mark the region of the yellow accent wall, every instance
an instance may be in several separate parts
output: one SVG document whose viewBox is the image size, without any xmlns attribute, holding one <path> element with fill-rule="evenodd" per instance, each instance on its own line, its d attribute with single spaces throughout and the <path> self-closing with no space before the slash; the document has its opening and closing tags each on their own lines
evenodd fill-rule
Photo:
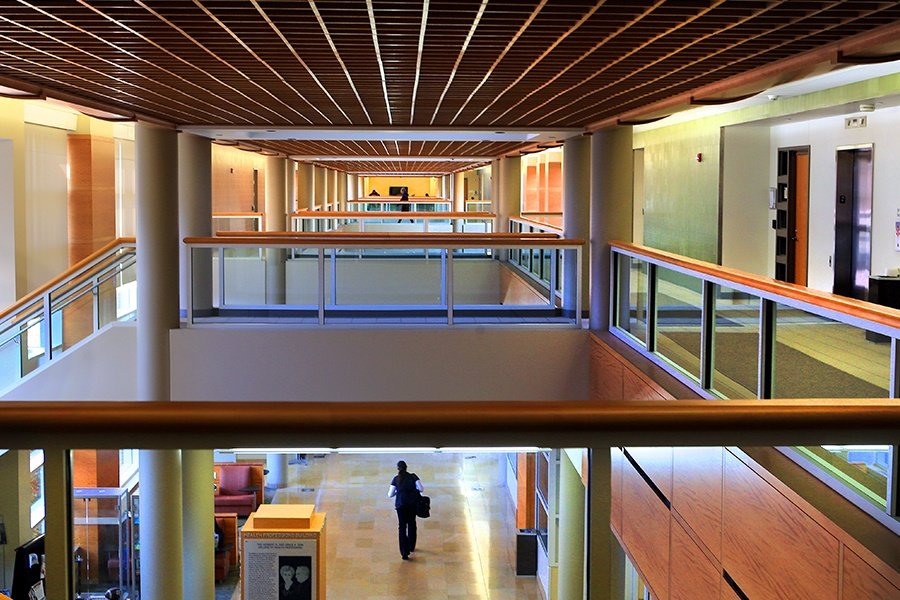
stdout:
<svg viewBox="0 0 900 600">
<path fill-rule="evenodd" d="M 389 187 L 400 186 L 406 186 L 410 196 L 424 197 L 427 194 L 432 197 L 436 197 L 436 190 L 439 190 L 439 181 L 437 177 L 421 176 L 370 176 L 366 178 L 366 189 L 360 193 L 361 196 L 367 196 L 374 188 L 382 196 L 389 196 Z"/>
</svg>

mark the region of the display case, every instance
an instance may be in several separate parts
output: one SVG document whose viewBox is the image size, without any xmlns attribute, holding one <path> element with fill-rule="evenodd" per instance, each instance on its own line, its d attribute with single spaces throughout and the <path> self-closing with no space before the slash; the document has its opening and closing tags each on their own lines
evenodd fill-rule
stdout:
<svg viewBox="0 0 900 600">
<path fill-rule="evenodd" d="M 118 589 L 122 599 L 136 600 L 134 548 L 137 544 L 132 507 L 137 507 L 136 496 L 130 496 L 125 488 L 75 488 L 72 495 L 73 541 L 73 570 L 75 582 L 76 600 L 104 600 L 108 590 Z"/>
</svg>

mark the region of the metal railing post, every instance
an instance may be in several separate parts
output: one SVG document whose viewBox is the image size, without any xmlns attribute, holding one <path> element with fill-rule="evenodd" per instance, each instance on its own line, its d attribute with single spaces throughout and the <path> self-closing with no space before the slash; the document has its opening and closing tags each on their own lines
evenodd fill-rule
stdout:
<svg viewBox="0 0 900 600">
<path fill-rule="evenodd" d="M 448 325 L 454 325 L 454 312 L 453 305 L 454 301 L 453 286 L 453 249 L 450 248 L 445 249 L 446 259 L 445 284 L 446 290 L 447 312 L 447 319 Z"/>
<path fill-rule="evenodd" d="M 330 248 L 330 268 L 331 280 L 330 284 L 331 300 L 331 304 L 336 307 L 337 303 L 337 281 L 336 258 L 337 248 Z"/>
<path fill-rule="evenodd" d="M 194 248 L 190 246 L 187 247 L 186 274 L 186 287 L 185 291 L 186 313 L 186 326 L 191 327 L 193 323 L 193 268 Z"/>
<path fill-rule="evenodd" d="M 582 275 L 583 261 L 582 246 L 575 247 L 576 257 L 576 328 L 582 328 L 583 318 L 582 320 L 583 302 L 583 286 Z M 556 258 L 554 255 L 554 264 L 557 264 Z"/>
<path fill-rule="evenodd" d="M 318 287 L 317 291 L 318 301 L 318 324 L 322 326 L 325 322 L 325 282 L 324 259 L 324 247 L 319 247 L 317 254 L 317 273 Z"/>
<path fill-rule="evenodd" d="M 657 292 L 658 288 L 657 267 L 654 263 L 648 263 L 648 289 L 646 302 L 647 318 L 647 350 L 652 353 L 656 351 L 657 333 Z"/>
<path fill-rule="evenodd" d="M 92 309 L 93 322 L 92 325 L 92 334 L 100 329 L 100 291 L 99 287 L 100 283 L 98 276 L 94 276 L 91 280 Z"/>
<path fill-rule="evenodd" d="M 774 361 L 775 345 L 775 302 L 767 299 L 761 299 L 759 325 L 758 374 L 758 381 L 757 398 L 762 399 L 768 399 L 772 398 L 775 369 Z"/>
<path fill-rule="evenodd" d="M 218 247 L 219 259 L 219 308 L 224 309 L 226 305 L 225 290 L 225 258 L 224 247 Z"/>
<path fill-rule="evenodd" d="M 42 311 L 44 327 L 41 333 L 42 343 L 45 349 L 45 355 L 48 361 L 53 359 L 52 346 L 52 334 L 51 311 L 51 303 L 50 292 L 46 292 L 42 298 Z M 27 334 L 26 336 L 26 348 L 27 346 Z"/>
<path fill-rule="evenodd" d="M 552 248 L 551 253 L 550 270 L 548 286 L 548 300 L 550 308 L 555 308 L 557 265 L 557 248 Z M 570 283 L 563 281 L 563 299 L 567 294 L 567 285 Z M 563 303 L 565 304 L 565 299 Z"/>
<path fill-rule="evenodd" d="M 715 284 L 709 281 L 702 281 L 702 290 L 701 329 L 700 363 L 700 385 L 705 389 L 712 388 L 715 327 Z"/>
</svg>

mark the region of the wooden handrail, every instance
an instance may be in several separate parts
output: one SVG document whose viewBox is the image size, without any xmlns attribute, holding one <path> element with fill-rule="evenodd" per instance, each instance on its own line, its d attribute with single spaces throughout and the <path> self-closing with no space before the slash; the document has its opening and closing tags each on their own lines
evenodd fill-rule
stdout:
<svg viewBox="0 0 900 600">
<path fill-rule="evenodd" d="M 68 448 L 203 448 L 244 446 L 275 447 L 316 446 L 424 445 L 428 446 L 507 445 L 558 447 L 602 447 L 614 445 L 660 446 L 791 445 L 891 443 L 900 429 L 900 406 L 895 400 L 842 399 L 838 402 L 822 400 L 639 401 L 613 404 L 595 401 L 333 402 L 4 402 L 0 407 L 4 427 L 3 446 L 9 448 L 59 447 Z"/>
<path fill-rule="evenodd" d="M 489 219 L 497 217 L 494 213 L 481 211 L 463 212 L 414 212 L 392 211 L 373 211 L 369 212 L 363 211 L 299 211 L 291 213 L 290 217 L 295 218 L 313 219 L 320 218 L 365 218 L 376 219 L 381 218 L 414 219 L 441 219 L 458 218 Z"/>
<path fill-rule="evenodd" d="M 368 196 L 355 199 L 350 199 L 346 202 L 360 203 L 358 202 L 369 203 L 377 203 L 382 202 L 399 203 L 404 201 L 400 200 L 400 196 Z M 451 203 L 454 201 L 447 198 L 416 196 L 409 196 L 410 199 L 405 202 L 426 203 Z"/>
<path fill-rule="evenodd" d="M 838 312 L 856 318 L 873 322 L 895 328 L 900 328 L 900 310 L 826 292 L 816 291 L 806 287 L 744 272 L 739 270 L 689 258 L 668 252 L 625 242 L 612 241 L 609 246 L 644 257 L 733 283 L 749 287 L 771 294 L 803 302 L 824 309 Z"/>
<path fill-rule="evenodd" d="M 525 233 L 506 232 L 480 233 L 430 232 L 382 232 L 372 231 L 356 232 L 352 231 L 316 232 L 272 231 L 267 232 L 229 231 L 221 231 L 216 233 L 216 237 L 245 237 L 249 236 L 262 237 L 290 237 L 300 239 L 318 237 L 331 239 L 343 237 L 364 238 L 384 238 L 388 239 L 411 238 L 427 240 L 463 238 L 467 240 L 474 239 L 495 239 L 514 238 L 537 239 L 560 239 L 558 234 L 545 232 Z"/>
<path fill-rule="evenodd" d="M 235 217 L 252 218 L 263 217 L 265 213 L 259 212 L 244 212 L 237 211 L 233 212 L 218 212 L 212 213 L 212 217 Z"/>
<path fill-rule="evenodd" d="M 538 236 L 529 233 L 527 238 L 520 235 L 513 237 L 496 237 L 492 234 L 411 234 L 413 235 L 366 233 L 296 233 L 283 236 L 255 235 L 251 232 L 247 235 L 231 235 L 216 237 L 184 237 L 184 244 L 216 247 L 225 246 L 242 246 L 292 248 L 300 245 L 333 247 L 341 245 L 348 245 L 352 247 L 389 245 L 418 248 L 455 247 L 491 247 L 495 245 L 504 249 L 512 246 L 531 247 L 560 246 L 575 247 L 584 245 L 583 240 Z"/>
<path fill-rule="evenodd" d="M 62 273 L 19 299 L 14 304 L 0 312 L 0 321 L 19 310 L 41 296 L 46 292 L 72 276 L 88 264 L 115 248 L 116 246 L 126 244 L 136 244 L 135 237 L 121 237 L 110 242 L 88 256 L 71 266 Z"/>
</svg>

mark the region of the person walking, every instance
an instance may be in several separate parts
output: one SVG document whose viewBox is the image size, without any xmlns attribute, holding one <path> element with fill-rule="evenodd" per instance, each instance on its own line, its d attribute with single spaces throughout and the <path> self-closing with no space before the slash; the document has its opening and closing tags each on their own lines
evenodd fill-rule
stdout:
<svg viewBox="0 0 900 600">
<path fill-rule="evenodd" d="M 398 473 L 391 481 L 387 497 L 395 499 L 395 507 L 398 517 L 399 539 L 399 550 L 403 560 L 409 560 L 409 554 L 415 550 L 417 538 L 416 509 L 419 497 L 424 490 L 422 482 L 415 473 L 408 473 L 406 461 L 400 460 L 397 464 Z"/>
</svg>

